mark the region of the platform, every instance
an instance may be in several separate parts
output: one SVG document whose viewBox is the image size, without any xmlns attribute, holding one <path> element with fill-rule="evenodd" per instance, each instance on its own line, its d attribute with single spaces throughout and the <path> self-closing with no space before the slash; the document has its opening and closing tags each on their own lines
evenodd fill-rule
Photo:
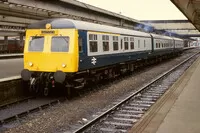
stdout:
<svg viewBox="0 0 200 133">
<path fill-rule="evenodd" d="M 21 71 L 23 68 L 23 58 L 19 58 L 15 59 L 1 59 L 0 62 L 0 79 L 5 78 L 11 77 L 14 76 L 19 76 L 21 72 Z"/>
<path fill-rule="evenodd" d="M 172 86 L 170 91 L 166 92 L 166 94 L 150 109 L 139 122 L 131 129 L 130 133 L 200 133 L 200 78 L 200 58 L 198 58 L 194 64 L 186 71 L 176 83 Z"/>
</svg>

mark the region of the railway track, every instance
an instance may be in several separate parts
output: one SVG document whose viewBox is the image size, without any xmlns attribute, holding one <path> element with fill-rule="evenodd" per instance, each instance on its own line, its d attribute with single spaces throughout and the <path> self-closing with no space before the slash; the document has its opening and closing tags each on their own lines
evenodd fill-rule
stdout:
<svg viewBox="0 0 200 133">
<path fill-rule="evenodd" d="M 132 127 L 159 98 L 165 93 L 168 89 L 183 73 L 194 61 L 199 55 L 199 52 L 198 52 L 182 62 L 163 74 L 141 88 L 137 91 L 121 101 L 115 105 L 111 108 L 101 114 L 91 121 L 81 127 L 75 131 L 73 132 L 75 133 L 86 132 L 90 133 L 103 132 L 113 132 L 111 133 L 118 132 L 116 133 L 123 132 L 128 132 L 128 130 Z"/>
<path fill-rule="evenodd" d="M 60 103 L 60 102 L 65 100 L 65 98 L 48 99 L 43 98 L 29 97 L 13 103 L 6 104 L 2 106 L 0 106 L 0 126 L 12 121 L 17 120 L 31 113 L 42 110 L 43 109 L 50 107 L 53 105 Z M 141 107 L 148 105 L 146 104 L 140 104 Z M 149 109 L 145 107 L 144 110 L 144 112 L 146 111 L 145 109 Z M 142 117 L 142 113 L 137 116 L 141 115 Z M 151 96 L 154 98 L 157 98 L 153 96 Z M 130 107 L 126 107 L 129 108 L 130 110 Z M 147 97 L 150 98 L 152 97 Z M 124 120 L 126 119 L 121 119 Z M 136 106 L 135 104 L 134 106 Z M 130 111 L 129 113 L 131 113 Z M 139 120 L 139 117 L 138 118 Z"/>
<path fill-rule="evenodd" d="M 2 125 L 12 121 L 17 120 L 31 113 L 45 109 L 52 106 L 53 105 L 57 104 L 65 100 L 65 98 L 53 98 L 55 99 L 49 98 L 43 98 L 33 97 L 29 97 L 21 100 L 6 104 L 0 106 L 0 126 L 2 126 Z"/>
</svg>

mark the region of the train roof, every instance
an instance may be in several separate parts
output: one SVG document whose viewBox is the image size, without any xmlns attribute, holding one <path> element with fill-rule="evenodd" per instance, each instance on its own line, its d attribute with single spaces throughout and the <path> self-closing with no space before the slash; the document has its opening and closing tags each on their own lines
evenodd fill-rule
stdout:
<svg viewBox="0 0 200 133">
<path fill-rule="evenodd" d="M 174 40 L 178 41 L 182 41 L 184 40 L 179 38 L 173 37 Z"/>
<path fill-rule="evenodd" d="M 159 39 L 168 39 L 173 40 L 173 38 L 168 36 L 161 35 L 157 34 L 151 34 L 154 38 Z"/>
<path fill-rule="evenodd" d="M 120 28 L 109 26 L 99 24 L 91 23 L 83 21 L 67 19 L 63 18 L 60 18 L 56 19 L 49 19 L 40 21 L 32 24 L 28 26 L 28 29 L 45 29 L 45 25 L 48 23 L 50 23 L 53 29 L 60 29 L 67 28 L 65 29 L 75 28 L 75 29 L 91 31 L 105 32 L 119 34 L 130 35 L 141 36 L 150 37 L 150 35 L 151 34 L 138 31 L 126 29 Z"/>
</svg>

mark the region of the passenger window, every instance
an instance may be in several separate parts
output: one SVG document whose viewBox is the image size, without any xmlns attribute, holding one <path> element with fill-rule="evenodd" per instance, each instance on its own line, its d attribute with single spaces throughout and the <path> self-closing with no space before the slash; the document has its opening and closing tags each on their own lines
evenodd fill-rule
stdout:
<svg viewBox="0 0 200 133">
<path fill-rule="evenodd" d="M 113 50 L 115 51 L 119 49 L 118 42 L 118 36 L 113 36 Z"/>
<path fill-rule="evenodd" d="M 35 52 L 39 52 L 43 51 L 44 45 L 44 36 L 34 36 L 30 37 L 30 38 L 28 50 L 29 51 Z"/>
<path fill-rule="evenodd" d="M 96 34 L 89 34 L 89 40 L 90 52 L 98 52 L 98 50 L 97 39 L 98 39 Z"/>
<path fill-rule="evenodd" d="M 134 38 L 132 36 L 130 39 L 130 48 L 133 49 L 134 49 Z"/>
<path fill-rule="evenodd" d="M 113 42 L 113 50 L 115 51 L 119 49 L 118 42 Z"/>
<path fill-rule="evenodd" d="M 128 44 L 128 42 L 124 42 L 124 44 L 125 48 L 124 46 L 125 50 L 128 50 L 129 49 Z"/>
<path fill-rule="evenodd" d="M 89 34 L 89 40 L 97 40 L 97 35 L 95 34 Z"/>
<path fill-rule="evenodd" d="M 128 37 L 124 37 L 124 49 L 127 50 L 129 49 L 129 38 Z"/>
<path fill-rule="evenodd" d="M 109 43 L 107 42 L 103 42 L 103 51 L 109 51 Z"/>
<path fill-rule="evenodd" d="M 109 36 L 107 35 L 102 35 L 103 45 L 103 51 L 109 51 Z"/>
<path fill-rule="evenodd" d="M 90 41 L 90 52 L 97 52 L 98 51 L 97 42 L 95 41 Z"/>
<path fill-rule="evenodd" d="M 82 44 L 83 46 L 82 42 L 82 38 L 80 36 L 78 42 L 79 48 L 79 52 L 82 52 L 83 48 L 82 50 L 83 47 Z"/>
<path fill-rule="evenodd" d="M 54 36 L 56 37 L 52 37 L 51 46 L 51 51 L 54 52 L 68 52 L 69 50 L 69 37 L 67 36 Z"/>
<path fill-rule="evenodd" d="M 122 42 L 123 44 L 123 39 L 121 39 L 121 49 L 123 49 L 123 45 Z"/>
<path fill-rule="evenodd" d="M 140 48 L 140 40 L 138 40 L 138 48 Z"/>
</svg>

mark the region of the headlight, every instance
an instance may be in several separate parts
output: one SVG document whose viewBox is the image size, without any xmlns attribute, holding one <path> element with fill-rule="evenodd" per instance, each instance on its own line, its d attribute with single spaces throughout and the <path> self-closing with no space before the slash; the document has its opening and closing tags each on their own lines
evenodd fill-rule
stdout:
<svg viewBox="0 0 200 133">
<path fill-rule="evenodd" d="M 34 65 L 32 64 L 34 63 L 30 62 L 28 63 L 30 67 Z"/>
<path fill-rule="evenodd" d="M 66 64 L 62 64 L 62 67 L 65 68 L 66 66 Z"/>
</svg>

